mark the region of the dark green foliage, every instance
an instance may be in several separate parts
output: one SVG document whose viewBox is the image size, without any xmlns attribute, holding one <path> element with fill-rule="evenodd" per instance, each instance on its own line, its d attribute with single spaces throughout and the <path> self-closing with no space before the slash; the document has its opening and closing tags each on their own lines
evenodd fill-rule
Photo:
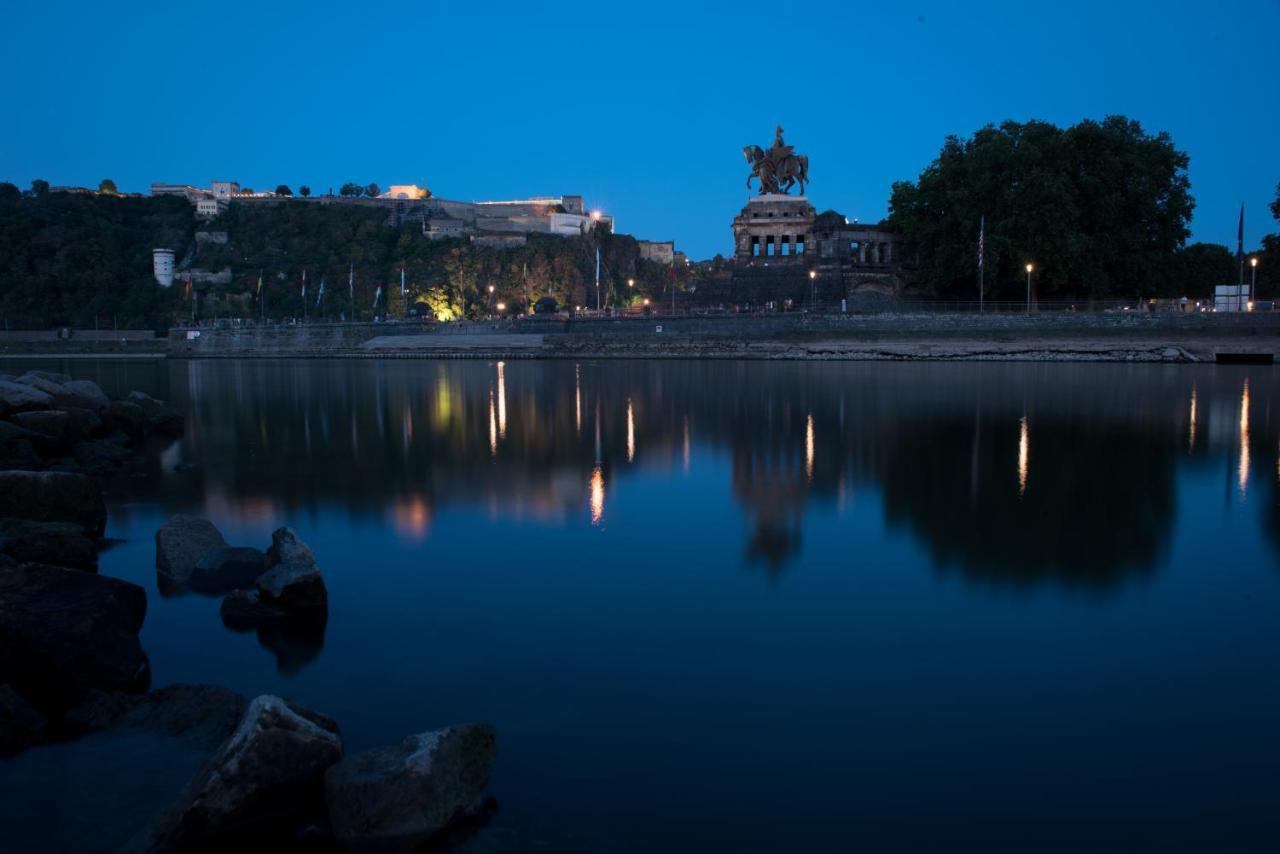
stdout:
<svg viewBox="0 0 1280 854">
<path fill-rule="evenodd" d="M 157 285 L 153 277 L 152 250 L 156 247 L 171 247 L 180 259 L 192 242 L 194 217 L 191 205 L 180 197 L 137 198 L 40 191 L 33 187 L 33 194 L 18 198 L 0 190 L 0 309 L 11 328 L 45 328 L 64 325 L 86 328 L 119 326 L 123 328 L 167 328 L 180 294 Z"/>
<path fill-rule="evenodd" d="M 281 184 L 275 190 L 275 195 L 289 197 L 293 195 L 292 190 L 287 185 Z"/>
<path fill-rule="evenodd" d="M 977 244 L 981 217 L 986 217 L 986 291 L 988 298 L 1019 299 L 1025 287 L 1025 263 L 1035 263 L 1038 298 L 1094 297 L 1098 298 L 1176 295 L 1183 280 L 1177 255 L 1189 233 L 1187 226 L 1194 206 L 1186 173 L 1188 159 L 1165 133 L 1149 136 L 1136 121 L 1114 115 L 1101 122 L 1085 121 L 1065 130 L 1040 121 L 984 127 L 970 139 L 948 137 L 937 159 L 913 182 L 897 182 L 892 189 L 890 222 L 900 230 L 919 259 L 918 284 L 927 293 L 970 300 L 977 295 Z"/>
<path fill-rule="evenodd" d="M 103 193 L 112 194 L 118 193 L 117 186 L 113 180 L 109 178 L 104 178 L 100 183 L 99 188 L 99 192 Z"/>
<path fill-rule="evenodd" d="M 301 185 L 299 189 L 299 193 L 302 197 L 306 198 L 311 195 L 311 188 L 307 185 Z"/>
<path fill-rule="evenodd" d="M 1196 243 L 1186 247 L 1178 253 L 1182 277 L 1180 294 L 1193 298 L 1212 298 L 1215 286 L 1237 283 L 1238 275 L 1238 264 L 1235 254 L 1226 246 L 1219 244 Z"/>
<path fill-rule="evenodd" d="M 339 194 L 344 197 L 352 197 L 359 196 L 363 191 L 360 185 L 351 182 L 347 182 L 342 185 L 339 191 Z"/>
<path fill-rule="evenodd" d="M 667 292 L 667 268 L 641 260 L 634 238 L 606 233 L 577 237 L 529 235 L 526 246 L 507 249 L 487 248 L 462 239 L 432 241 L 421 234 L 421 223 L 410 221 L 400 228 L 387 225 L 388 209 L 370 205 L 322 204 L 297 200 L 271 204 L 234 203 L 210 228 L 229 232 L 228 245 L 202 244 L 192 266 L 212 270 L 231 267 L 234 281 L 230 287 L 203 291 L 237 298 L 255 293 L 259 270 L 263 270 L 265 307 L 238 303 L 217 309 L 223 315 L 255 316 L 264 309 L 268 318 L 302 317 L 301 279 L 305 269 L 308 283 L 307 316 L 316 317 L 321 309 L 316 304 L 319 282 L 326 281 L 325 317 L 352 316 L 347 276 L 354 269 L 357 317 L 369 319 L 377 286 L 383 286 L 385 303 L 378 310 L 399 318 L 412 309 L 446 319 L 487 315 L 497 302 L 506 302 L 509 310 L 531 307 L 538 298 L 551 295 L 562 305 L 596 306 L 595 253 L 598 238 L 601 255 L 601 303 L 618 308 L 628 298 L 626 279 L 635 278 L 634 296 L 659 298 Z M 403 265 L 408 293 L 403 301 L 399 294 L 400 271 Z M 204 305 L 202 315 L 214 310 Z"/>
<path fill-rule="evenodd" d="M 380 186 L 376 183 L 370 183 L 364 188 L 365 195 L 371 198 L 378 196 L 380 192 Z"/>
</svg>

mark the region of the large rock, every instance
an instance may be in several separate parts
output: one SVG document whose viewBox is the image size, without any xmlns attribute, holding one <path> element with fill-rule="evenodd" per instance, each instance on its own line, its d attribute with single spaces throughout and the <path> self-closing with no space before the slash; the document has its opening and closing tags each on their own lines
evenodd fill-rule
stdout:
<svg viewBox="0 0 1280 854">
<path fill-rule="evenodd" d="M 55 440 L 60 444 L 66 444 L 72 437 L 72 425 L 71 418 L 66 412 L 58 410 L 44 410 L 18 413 L 11 416 L 11 421 L 20 427 Z"/>
<path fill-rule="evenodd" d="M 480 805 L 491 772 L 495 753 L 495 731 L 489 724 L 467 724 L 406 737 L 399 745 L 385 747 L 350 756 L 328 770 L 325 777 L 326 800 L 334 838 L 344 850 L 352 852 L 411 852 Z"/>
<path fill-rule="evenodd" d="M 43 380 L 57 385 L 61 385 L 72 381 L 73 378 L 69 375 L 64 373 L 40 370 L 31 370 L 24 373 L 21 377 L 17 378 L 18 382 L 28 383 L 34 380 Z"/>
<path fill-rule="evenodd" d="M 184 417 L 160 401 L 140 391 L 132 391 L 128 396 L 128 402 L 135 404 L 142 410 L 148 428 L 160 434 L 176 438 L 182 436 L 184 431 Z"/>
<path fill-rule="evenodd" d="M 276 566 L 257 579 L 257 589 L 264 604 L 276 606 L 290 612 L 327 611 L 327 591 L 321 572 L 315 564 L 285 563 Z"/>
<path fill-rule="evenodd" d="M 146 415 L 140 406 L 133 402 L 116 400 L 110 402 L 103 414 L 104 423 L 106 431 L 118 431 L 128 436 L 131 441 L 135 441 L 144 435 L 146 427 Z"/>
<path fill-rule="evenodd" d="M 165 579 L 173 584 L 185 586 L 193 573 L 200 558 L 208 552 L 227 548 L 228 544 L 214 525 L 206 519 L 180 514 L 169 519 L 156 533 L 156 564 L 158 573 Z"/>
<path fill-rule="evenodd" d="M 20 518 L 33 520 L 71 522 L 81 525 L 91 537 L 100 538 L 105 530 L 106 510 L 101 485 L 98 481 L 83 475 L 59 472 L 30 472 L 8 471 L 0 473 L 0 517 Z"/>
<path fill-rule="evenodd" d="M 342 742 L 334 721 L 270 694 L 253 699 L 234 732 L 194 776 L 173 807 L 157 821 L 153 836 L 154 848 L 161 851 L 223 851 L 229 846 L 249 844 L 259 846 L 291 838 L 298 826 L 324 818 L 324 772 L 342 758 Z"/>
<path fill-rule="evenodd" d="M 66 413 L 70 421 L 73 438 L 78 440 L 88 438 L 99 434 L 103 427 L 102 419 L 98 414 L 90 410 L 76 407 L 66 407 L 61 410 Z"/>
<path fill-rule="evenodd" d="M 97 476 L 109 475 L 121 466 L 131 455 L 129 450 L 117 443 L 107 439 L 84 440 L 76 444 L 73 450 L 73 456 L 77 467 L 84 473 Z"/>
<path fill-rule="evenodd" d="M 272 533 L 273 542 L 267 553 L 266 564 L 269 570 L 256 580 L 262 604 L 279 607 L 291 612 L 323 611 L 327 609 L 327 589 L 311 549 L 299 539 L 294 531 L 283 526 Z"/>
<path fill-rule="evenodd" d="M 96 413 L 100 413 L 106 410 L 111 401 L 96 383 L 88 380 L 72 380 L 61 384 L 59 392 L 54 394 L 55 401 L 60 405 L 87 409 Z"/>
<path fill-rule="evenodd" d="M 38 743 L 43 736 L 46 724 L 44 715 L 28 703 L 10 685 L 0 685 L 0 756 L 12 755 Z"/>
<path fill-rule="evenodd" d="M 68 726 L 79 731 L 134 729 L 168 737 L 180 738 L 192 745 L 210 750 L 218 747 L 233 733 L 246 711 L 248 702 L 242 695 L 221 686 L 178 683 L 142 695 L 118 693 L 93 692 L 85 703 L 69 712 L 64 719 Z"/>
<path fill-rule="evenodd" d="M 45 522 L 16 519 L 0 519 L 0 553 L 6 554 L 20 561 L 31 561 L 92 571 L 96 571 L 98 563 L 98 548 L 96 542 L 88 537 L 83 527 L 71 522 Z"/>
<path fill-rule="evenodd" d="M 195 565 L 187 580 L 187 587 L 199 592 L 223 592 L 252 585 L 265 572 L 265 556 L 260 550 L 247 547 L 224 547 L 207 550 L 197 558 Z"/>
<path fill-rule="evenodd" d="M 316 564 L 316 560 L 313 552 L 297 535 L 290 527 L 282 527 L 272 532 L 272 543 L 267 552 L 267 568 L 269 569 L 279 564 L 286 563 Z"/>
<path fill-rule="evenodd" d="M 14 413 L 37 410 L 43 410 L 52 408 L 55 402 L 53 396 L 37 388 L 20 383 L 0 380 L 0 417 L 7 417 Z"/>
<path fill-rule="evenodd" d="M 19 562 L 0 556 L 0 682 L 10 683 L 30 701 L 47 709 L 66 709 L 81 701 L 93 689 L 108 691 L 144 691 L 150 680 L 149 662 L 137 638 L 146 614 L 146 591 L 134 584 L 73 569 Z"/>
</svg>

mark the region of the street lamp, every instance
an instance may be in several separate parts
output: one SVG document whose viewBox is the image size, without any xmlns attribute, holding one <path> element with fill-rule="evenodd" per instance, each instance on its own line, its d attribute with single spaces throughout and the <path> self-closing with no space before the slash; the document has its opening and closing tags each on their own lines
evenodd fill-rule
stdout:
<svg viewBox="0 0 1280 854">
<path fill-rule="evenodd" d="M 1258 260 L 1257 256 L 1252 257 L 1250 262 L 1251 266 L 1251 275 L 1250 298 L 1251 304 L 1256 298 L 1256 275 L 1258 264 Z"/>
<path fill-rule="evenodd" d="M 1034 268 L 1032 263 L 1027 263 L 1025 268 L 1027 273 L 1026 307 L 1026 311 L 1029 313 L 1031 309 L 1031 295 L 1032 273 Z"/>
<path fill-rule="evenodd" d="M 811 307 L 816 310 L 816 278 L 817 274 L 816 270 L 809 270 L 809 277 L 811 281 Z"/>
</svg>

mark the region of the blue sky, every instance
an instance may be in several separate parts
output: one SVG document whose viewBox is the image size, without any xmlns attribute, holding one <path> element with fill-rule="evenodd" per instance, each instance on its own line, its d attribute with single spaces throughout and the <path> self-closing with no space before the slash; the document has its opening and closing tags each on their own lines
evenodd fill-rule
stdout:
<svg viewBox="0 0 1280 854">
<path fill-rule="evenodd" d="M 917 176 L 950 133 L 967 135 L 987 123 L 1038 118 L 1061 124 L 1123 112 L 1153 131 L 1166 129 L 1191 157 L 1195 239 L 1234 244 L 1239 204 L 1246 204 L 1246 248 L 1279 227 L 1266 210 L 1280 178 L 1280 107 L 1274 59 L 1280 0 L 1136 3 L 755 3 L 665 3 L 346 2 L 91 3 L 6 0 L 0 9 L 6 49 L 0 53 L 0 178 L 25 186 L 37 176 L 56 184 L 91 184 L 110 176 L 125 190 L 144 191 L 153 179 L 203 185 L 216 176 L 261 188 L 307 183 L 316 191 L 345 182 L 420 183 L 441 197 L 468 200 L 576 193 L 617 217 L 619 229 L 649 239 L 674 239 L 695 258 L 731 251 L 730 220 L 747 198 L 742 145 L 769 143 L 775 122 L 785 125 L 788 141 L 810 156 L 812 203 L 867 221 L 885 216 L 891 182 Z"/>
</svg>

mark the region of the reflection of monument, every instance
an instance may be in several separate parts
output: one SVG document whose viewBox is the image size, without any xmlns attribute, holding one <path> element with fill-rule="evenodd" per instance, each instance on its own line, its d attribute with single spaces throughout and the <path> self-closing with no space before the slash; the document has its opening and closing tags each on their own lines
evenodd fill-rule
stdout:
<svg viewBox="0 0 1280 854">
<path fill-rule="evenodd" d="M 808 158 L 785 143 L 780 125 L 770 149 L 749 145 L 742 150 L 751 169 L 746 186 L 759 182 L 759 194 L 753 195 L 733 221 L 735 268 L 730 282 L 711 285 L 712 292 L 702 296 L 718 302 L 753 303 L 790 301 L 797 307 L 815 300 L 829 308 L 838 306 L 840 300 L 897 295 L 902 288 L 901 267 L 904 256 L 898 236 L 882 224 L 866 227 L 832 210 L 819 214 L 803 193 L 808 180 Z M 799 186 L 800 195 L 788 194 L 793 186 Z"/>
</svg>

